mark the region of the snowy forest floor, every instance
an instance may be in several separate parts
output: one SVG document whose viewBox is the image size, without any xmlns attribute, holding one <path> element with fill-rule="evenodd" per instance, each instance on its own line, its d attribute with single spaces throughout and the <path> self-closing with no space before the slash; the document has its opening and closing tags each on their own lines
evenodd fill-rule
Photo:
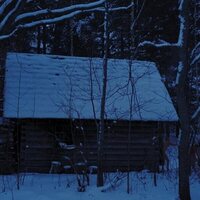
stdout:
<svg viewBox="0 0 200 200">
<path fill-rule="evenodd" d="M 178 169 L 176 148 L 173 147 L 168 149 L 168 154 L 170 158 L 170 171 L 158 174 L 157 175 L 157 186 L 154 186 L 154 181 L 153 174 L 146 171 L 139 172 L 132 172 L 130 176 L 131 177 L 130 194 L 126 194 L 127 188 L 127 178 L 126 173 L 122 174 L 122 178 L 120 180 L 116 185 L 105 192 L 102 192 L 102 188 L 96 188 L 96 175 L 90 175 L 90 186 L 87 187 L 85 192 L 77 192 L 77 183 L 75 175 L 64 174 L 60 175 L 50 174 L 20 174 L 21 185 L 20 186 L 20 190 L 16 190 L 16 175 L 0 176 L 0 200 L 64 200 L 68 199 L 73 200 L 111 200 L 109 199 L 122 200 L 124 199 L 129 200 L 174 200 L 178 199 Z M 192 200 L 200 200 L 200 178 L 198 175 L 193 173 L 191 176 L 191 192 Z M 105 189 L 116 176 L 117 173 L 106 174 L 106 186 L 103 188 Z"/>
</svg>

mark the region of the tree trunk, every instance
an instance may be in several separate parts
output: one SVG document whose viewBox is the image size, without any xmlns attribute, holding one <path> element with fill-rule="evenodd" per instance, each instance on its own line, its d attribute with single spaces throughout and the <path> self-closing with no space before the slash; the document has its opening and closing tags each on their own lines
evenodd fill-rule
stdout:
<svg viewBox="0 0 200 200">
<path fill-rule="evenodd" d="M 108 4 L 106 0 L 105 4 L 105 8 L 104 25 L 104 48 L 103 67 L 103 77 L 101 103 L 100 122 L 98 136 L 97 140 L 98 146 L 98 154 L 97 163 L 98 167 L 97 176 L 97 186 L 103 186 L 104 183 L 103 178 L 103 170 L 102 166 L 103 152 L 103 148 L 105 129 L 105 123 L 104 121 L 106 100 L 107 86 L 107 76 L 108 58 L 108 40 L 109 36 L 108 27 Z"/>
<path fill-rule="evenodd" d="M 181 130 L 181 135 L 179 147 L 179 195 L 181 200 L 189 200 L 191 199 L 190 194 L 190 188 L 189 175 L 190 171 L 189 156 L 189 150 L 190 128 L 189 108 L 188 97 L 188 75 L 189 67 L 188 46 L 188 39 L 189 21 L 188 17 L 189 13 L 188 11 L 189 5 L 189 0 L 184 0 L 182 9 L 180 9 L 180 17 L 182 17 L 184 21 L 184 25 L 182 37 L 182 45 L 179 52 L 180 63 L 182 63 L 182 69 L 180 73 L 177 90 L 177 97 L 178 111 L 180 120 Z"/>
<path fill-rule="evenodd" d="M 7 41 L 0 41 L 0 67 L 1 69 L 5 67 L 5 64 L 7 52 Z"/>
<path fill-rule="evenodd" d="M 0 41 L 0 117 L 3 116 L 3 102 L 4 96 L 3 98 L 4 94 L 4 81 L 5 75 L 4 77 L 5 71 L 5 65 L 7 53 L 7 42 L 5 41 Z"/>
<path fill-rule="evenodd" d="M 74 56 L 74 35 L 73 24 L 73 20 L 74 22 L 73 18 L 72 18 L 69 23 L 70 25 L 70 56 Z M 75 4 L 74 3 L 74 0 L 71 0 L 71 5 Z"/>
<path fill-rule="evenodd" d="M 136 5 L 133 7 L 132 7 L 130 15 L 131 20 L 130 29 L 130 45 L 129 50 L 130 54 L 129 69 L 129 82 L 131 90 L 129 108 L 129 116 L 128 135 L 128 141 L 127 149 L 128 153 L 127 178 L 127 193 L 130 193 L 131 184 L 130 180 L 131 162 L 130 148 L 131 146 L 131 132 L 133 132 L 132 126 L 133 108 L 134 104 L 133 106 L 134 94 L 134 82 L 132 72 L 132 64 L 134 59 L 135 49 L 134 50 L 135 44 L 135 27 L 131 25 L 133 25 L 136 18 L 137 13 L 137 9 L 136 8 L 138 4 L 137 0 L 132 0 L 132 4 Z M 129 85 L 128 86 L 129 88 Z"/>
<path fill-rule="evenodd" d="M 47 29 L 46 25 L 41 26 L 43 27 L 42 39 L 43 47 L 43 54 L 46 54 L 47 48 Z"/>
<path fill-rule="evenodd" d="M 41 52 L 41 28 L 39 25 L 37 28 L 37 53 L 40 54 Z"/>
</svg>

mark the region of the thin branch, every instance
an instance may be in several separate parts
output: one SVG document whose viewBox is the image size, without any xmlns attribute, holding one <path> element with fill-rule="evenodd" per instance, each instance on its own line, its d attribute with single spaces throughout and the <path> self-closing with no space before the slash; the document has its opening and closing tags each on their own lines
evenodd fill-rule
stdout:
<svg viewBox="0 0 200 200">
<path fill-rule="evenodd" d="M 200 49 L 200 42 L 196 44 L 191 53 L 191 57 L 190 55 L 191 58 L 194 57 L 195 54 L 198 49 Z"/>
<path fill-rule="evenodd" d="M 191 62 L 190 64 L 191 66 L 196 64 L 200 59 L 200 52 Z"/>
<path fill-rule="evenodd" d="M 145 7 L 146 0 L 144 0 L 141 8 L 136 18 L 137 19 L 134 19 L 133 23 L 131 25 L 131 29 L 132 31 L 135 26 L 142 13 L 143 9 L 144 11 L 144 5 Z"/>
<path fill-rule="evenodd" d="M 192 116 L 192 119 L 198 118 L 196 117 L 199 116 L 200 112 L 200 106 L 199 106 Z"/>
</svg>

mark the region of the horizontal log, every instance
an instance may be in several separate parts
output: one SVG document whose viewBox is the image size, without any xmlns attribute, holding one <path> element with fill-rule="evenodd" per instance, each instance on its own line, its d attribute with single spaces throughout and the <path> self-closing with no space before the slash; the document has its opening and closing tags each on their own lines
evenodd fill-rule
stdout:
<svg viewBox="0 0 200 200">
<path fill-rule="evenodd" d="M 50 168 L 51 164 L 51 160 L 26 160 L 28 161 L 24 161 L 20 162 L 20 165 L 25 166 L 29 166 L 29 167 L 33 166 L 33 167 L 37 166 L 41 166 L 41 167 L 45 166 L 49 166 Z"/>
<path fill-rule="evenodd" d="M 50 167 L 48 166 L 23 166 L 23 164 L 20 168 L 20 171 L 23 172 L 28 172 L 32 173 L 30 172 L 35 173 L 33 172 L 38 173 L 49 173 Z"/>
<path fill-rule="evenodd" d="M 23 147 L 27 147 L 25 148 L 27 149 L 31 148 L 30 149 L 36 148 L 40 148 L 41 150 L 46 149 L 53 149 L 53 145 L 49 144 L 40 144 L 35 143 L 31 144 L 25 144 L 27 145 Z"/>
<path fill-rule="evenodd" d="M 41 146 L 39 145 L 37 146 L 31 146 L 27 147 L 21 151 L 24 152 L 28 154 L 32 152 L 34 153 L 38 153 L 43 152 L 49 154 L 53 153 L 51 152 L 56 152 L 56 149 L 53 149 L 50 145 L 50 147 L 41 148 Z"/>
</svg>

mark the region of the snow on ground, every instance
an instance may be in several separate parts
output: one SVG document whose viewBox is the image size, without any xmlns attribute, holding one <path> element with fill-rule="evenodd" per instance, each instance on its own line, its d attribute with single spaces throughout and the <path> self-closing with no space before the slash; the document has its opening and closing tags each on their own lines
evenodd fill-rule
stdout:
<svg viewBox="0 0 200 200">
<path fill-rule="evenodd" d="M 170 155 L 170 171 L 158 174 L 157 175 L 157 186 L 154 187 L 153 174 L 146 171 L 143 171 L 139 173 L 133 172 L 131 174 L 131 181 L 130 194 L 126 194 L 126 180 L 127 182 L 126 174 L 123 174 L 122 179 L 117 186 L 105 192 L 101 192 L 101 188 L 96 188 L 96 175 L 90 175 L 90 186 L 87 187 L 85 192 L 77 192 L 77 184 L 75 175 L 71 175 L 65 174 L 61 175 L 49 174 L 21 174 L 20 176 L 21 184 L 19 192 L 16 188 L 16 175 L 0 176 L 0 200 L 65 200 L 67 199 L 72 200 L 111 200 L 109 199 L 121 200 L 177 200 L 178 192 L 177 165 L 176 152 L 173 147 L 168 150 L 168 154 Z M 192 174 L 191 181 L 191 190 L 192 200 L 200 200 L 200 179 L 196 176 Z M 111 180 L 113 180 L 116 174 L 106 174 L 106 184 L 109 184 Z"/>
<path fill-rule="evenodd" d="M 177 196 L 177 180 L 173 179 L 176 174 L 170 172 L 170 173 L 164 175 L 160 174 L 157 181 L 158 186 L 156 188 L 153 183 L 153 178 L 152 174 L 145 172 L 138 173 L 132 173 L 131 177 L 132 181 L 131 188 L 131 193 L 129 194 L 126 193 L 126 178 L 123 179 L 121 184 L 115 188 L 109 191 L 105 192 L 101 192 L 101 190 L 95 186 L 95 175 L 91 175 L 91 186 L 87 186 L 86 192 L 77 192 L 77 187 L 76 180 L 74 175 L 59 175 L 37 174 L 26 174 L 25 177 L 24 182 L 19 191 L 16 189 L 14 176 L 1 176 L 1 186 L 0 200 L 22 200 L 26 199 L 31 200 L 64 200 L 68 199 L 73 200 L 108 200 L 112 199 L 119 200 L 124 200 L 122 199 L 131 200 L 175 200 Z M 191 186 L 192 200 L 199 200 L 200 196 L 200 183 L 195 179 L 194 179 Z"/>
</svg>

